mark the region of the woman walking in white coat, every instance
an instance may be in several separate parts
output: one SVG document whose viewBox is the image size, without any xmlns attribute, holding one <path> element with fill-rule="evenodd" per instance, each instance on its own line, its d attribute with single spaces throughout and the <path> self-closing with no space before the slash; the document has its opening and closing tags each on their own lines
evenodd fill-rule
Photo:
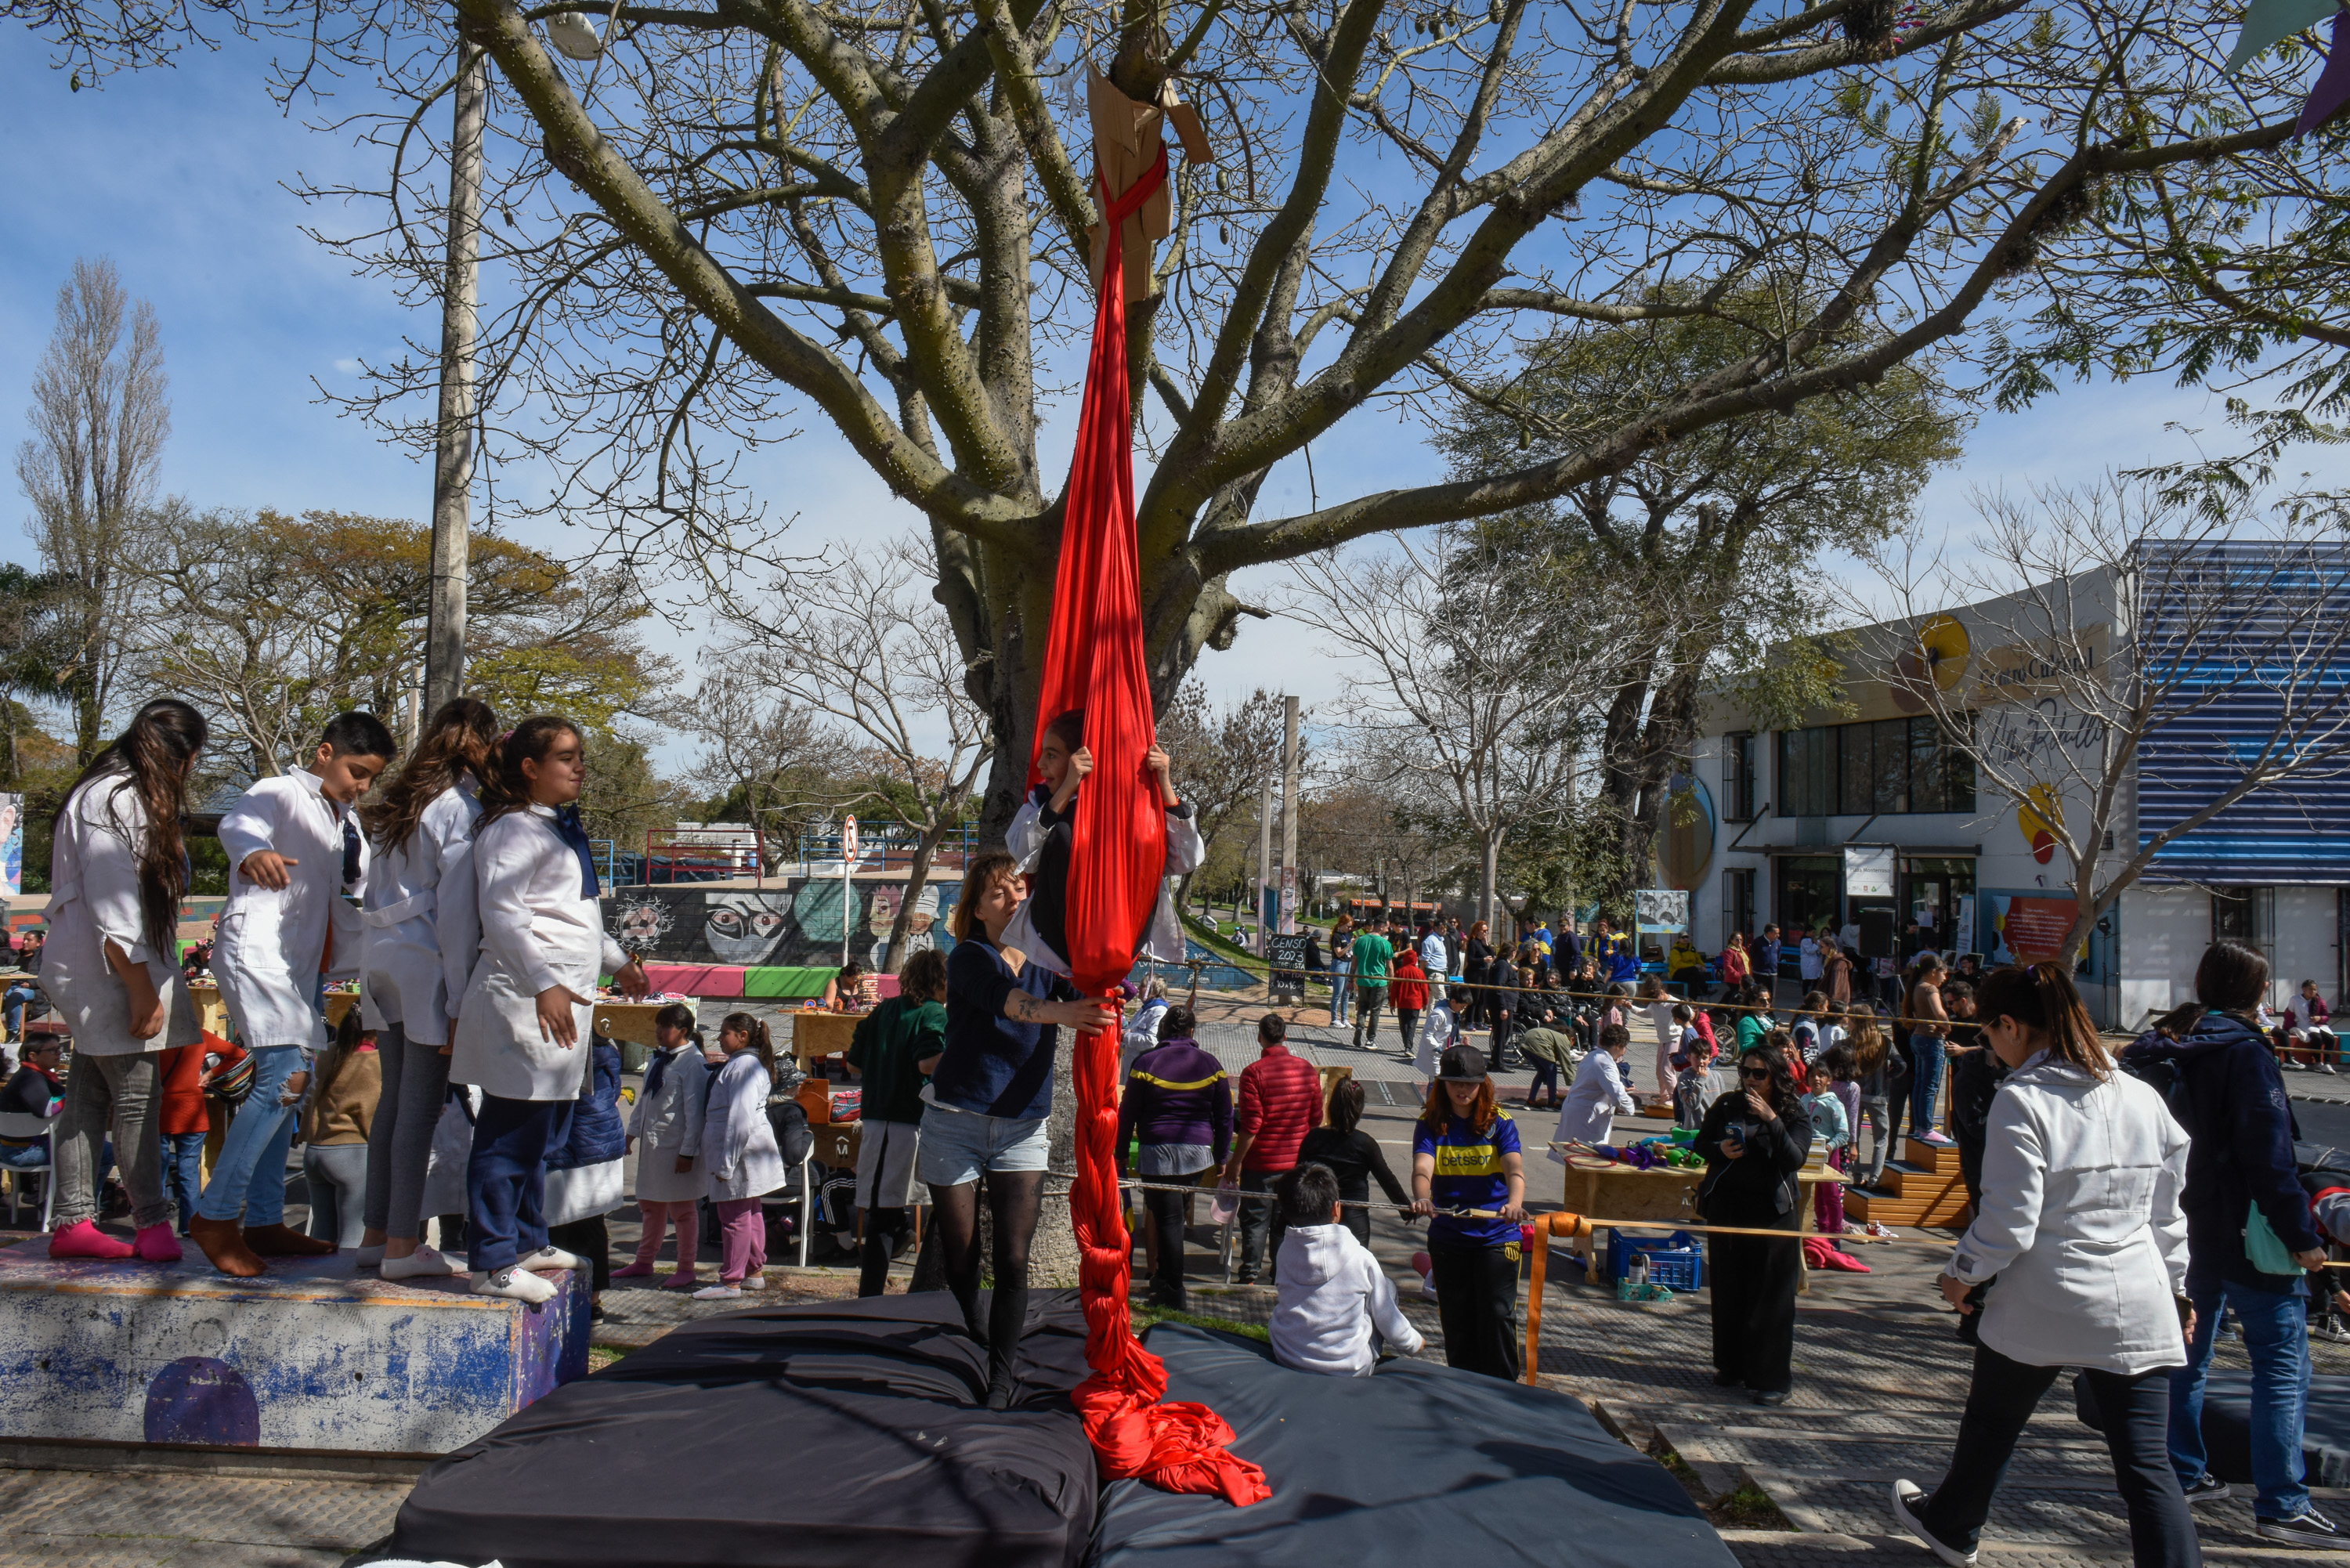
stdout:
<svg viewBox="0 0 2350 1568">
<path fill-rule="evenodd" d="M 1946 1564 L 1973 1564 L 1979 1535 L 2016 1442 L 2038 1401 L 2064 1366 L 2083 1368 L 2096 1402 L 2131 1527 L 2134 1562 L 2141 1568 L 2178 1568 L 2201 1563 L 2195 1528 L 2168 1452 L 2168 1368 L 2185 1365 L 2182 1293 L 2189 1261 L 2181 1198 L 2189 1140 L 2153 1088 L 2115 1070 L 2064 965 L 1994 971 L 1977 993 L 1986 1040 L 2011 1071 L 1991 1106 L 1980 1215 L 1959 1244 L 1939 1284 L 1960 1311 L 1970 1287 L 1989 1282 L 1970 1390 L 1948 1476 L 1930 1497 L 1907 1480 L 1893 1484 L 1893 1511 Z"/>
<path fill-rule="evenodd" d="M 624 993 L 640 997 L 647 989 L 643 970 L 605 932 L 593 853 L 576 805 L 585 780 L 584 734 L 570 720 L 545 715 L 526 719 L 506 737 L 486 788 L 473 847 L 483 950 L 461 1006 L 450 1077 L 483 1089 L 467 1173 L 469 1262 L 475 1292 L 536 1302 L 552 1299 L 556 1290 L 533 1272 L 576 1268 L 579 1260 L 548 1244 L 543 1209 L 546 1155 L 564 1144 L 588 1059 L 579 1042 L 590 1030 L 598 972 L 608 970 Z"/>
<path fill-rule="evenodd" d="M 1586 1054 L 1562 1106 L 1554 1143 L 1573 1141 L 1603 1146 L 1610 1140 L 1615 1116 L 1633 1114 L 1638 1108 L 1623 1075 L 1622 1064 L 1630 1043 L 1629 1028 L 1620 1023 L 1600 1026 L 1594 1049 Z M 1549 1154 L 1554 1162 L 1565 1163 L 1565 1158 L 1555 1147 Z"/>
<path fill-rule="evenodd" d="M 364 1021 L 376 1033 L 382 1093 L 370 1130 L 359 1267 L 380 1266 L 386 1280 L 451 1274 L 459 1267 L 421 1242 L 424 1184 L 434 1132 L 446 1098 L 453 1024 L 481 948 L 472 853 L 480 776 L 496 742 L 497 719 L 487 703 L 461 696 L 435 712 L 417 749 L 378 798 L 359 811 L 375 853 L 362 905 L 362 998 Z"/>
<path fill-rule="evenodd" d="M 709 1193 L 722 1230 L 722 1271 L 719 1283 L 693 1293 L 695 1299 L 730 1299 L 764 1287 L 764 1220 L 760 1199 L 783 1186 L 786 1175 L 766 1108 L 777 1065 L 767 1024 L 745 1012 L 734 1012 L 722 1021 L 719 1041 L 727 1061 L 709 1086 L 702 1136 L 709 1170 Z"/>
<path fill-rule="evenodd" d="M 68 1022 L 77 1048 L 52 1143 L 57 1189 L 49 1250 L 51 1257 L 173 1261 L 182 1257 L 161 1170 L 160 1052 L 198 1040 L 199 1027 L 175 959 L 178 909 L 190 879 L 181 827 L 188 775 L 208 735 L 204 719 L 185 702 L 165 698 L 143 706 L 122 734 L 97 755 L 69 792 L 54 819 L 48 938 L 41 957 L 41 984 Z M 100 1152 L 109 1129 L 137 1229 L 134 1245 L 106 1235 L 96 1225 Z"/>
</svg>

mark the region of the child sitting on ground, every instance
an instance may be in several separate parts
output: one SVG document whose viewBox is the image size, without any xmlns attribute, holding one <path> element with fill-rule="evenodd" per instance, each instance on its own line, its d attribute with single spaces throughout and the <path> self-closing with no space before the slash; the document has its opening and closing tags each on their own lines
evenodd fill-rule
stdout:
<svg viewBox="0 0 2350 1568">
<path fill-rule="evenodd" d="M 1378 1360 L 1378 1340 L 1402 1355 L 1417 1354 L 1424 1339 L 1401 1313 L 1394 1288 L 1371 1254 L 1340 1220 L 1338 1180 L 1327 1167 L 1309 1162 L 1286 1174 L 1276 1187 L 1287 1229 L 1277 1260 L 1278 1302 L 1271 1321 L 1271 1340 L 1277 1360 L 1293 1368 L 1335 1376 L 1367 1376 Z"/>
<path fill-rule="evenodd" d="M 1033 789 L 1006 832 L 1006 846 L 1016 860 L 1015 869 L 1028 878 L 1029 894 L 1002 934 L 1002 945 L 1015 949 L 1052 973 L 1069 976 L 1067 922 L 1068 883 L 1078 790 L 1095 763 L 1083 740 L 1084 711 L 1073 709 L 1047 724 L 1035 763 L 1044 781 Z M 1172 963 L 1184 961 L 1190 951 L 1170 894 L 1171 879 L 1195 870 L 1205 854 L 1191 809 L 1171 784 L 1169 754 L 1154 742 L 1144 759 L 1166 812 L 1166 873 L 1149 924 L 1140 935 L 1135 956 Z"/>
</svg>

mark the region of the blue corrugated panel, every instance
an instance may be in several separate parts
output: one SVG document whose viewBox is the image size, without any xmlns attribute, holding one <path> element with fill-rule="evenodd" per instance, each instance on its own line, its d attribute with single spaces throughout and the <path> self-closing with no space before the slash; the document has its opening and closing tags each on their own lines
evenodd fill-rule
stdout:
<svg viewBox="0 0 2350 1568">
<path fill-rule="evenodd" d="M 2261 761 L 2306 746 L 2332 753 L 2350 741 L 2350 546 L 2233 540 L 2218 544 L 2142 543 L 2139 648 L 2149 680 L 2168 687 L 2166 717 L 2147 737 L 2137 760 L 2138 826 L 2142 845 L 2235 788 Z M 2262 787 L 2157 853 L 2153 878 L 2225 884 L 2328 884 L 2350 881 L 2350 757 L 2316 763 L 2277 784 Z"/>
</svg>

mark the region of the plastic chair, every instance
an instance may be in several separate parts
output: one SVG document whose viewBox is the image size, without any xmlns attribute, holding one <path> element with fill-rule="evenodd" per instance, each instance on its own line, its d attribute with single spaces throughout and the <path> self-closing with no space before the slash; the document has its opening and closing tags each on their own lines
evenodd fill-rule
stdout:
<svg viewBox="0 0 2350 1568">
<path fill-rule="evenodd" d="M 10 1166 L 6 1168 L 18 1178 L 11 1192 L 11 1222 L 17 1219 L 23 1204 L 22 1178 L 36 1171 L 43 1175 L 42 1231 L 49 1231 L 53 1209 L 55 1179 L 54 1142 L 52 1138 L 49 1157 L 37 1166 Z M 26 1141 L 54 1134 L 56 1119 L 22 1112 L 0 1114 L 0 1138 Z"/>
</svg>

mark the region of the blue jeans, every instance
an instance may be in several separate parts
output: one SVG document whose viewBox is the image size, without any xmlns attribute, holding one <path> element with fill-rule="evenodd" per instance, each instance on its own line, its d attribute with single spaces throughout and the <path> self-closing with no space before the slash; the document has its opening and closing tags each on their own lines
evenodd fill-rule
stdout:
<svg viewBox="0 0 2350 1568">
<path fill-rule="evenodd" d="M 1920 1033 L 1912 1034 L 1911 1043 L 1915 1065 L 1910 1094 L 1910 1135 L 1918 1137 L 1934 1129 L 1934 1106 L 1940 1084 L 1945 1057 L 1945 1042 L 1939 1037 Z"/>
<path fill-rule="evenodd" d="M 302 1068 L 303 1048 L 296 1044 L 251 1049 L 254 1075 L 251 1094 L 238 1108 L 196 1208 L 199 1215 L 214 1221 L 241 1221 L 250 1228 L 283 1223 L 286 1163 L 297 1121 L 296 1107 L 278 1103 L 290 1076 Z"/>
<path fill-rule="evenodd" d="M 190 1220 L 195 1213 L 202 1185 L 202 1153 L 207 1135 L 203 1132 L 161 1135 L 165 1188 L 178 1210 L 177 1227 L 180 1234 L 188 1235 Z"/>
<path fill-rule="evenodd" d="M 525 1101 L 485 1095 L 475 1119 L 474 1137 L 467 1168 L 468 1221 L 468 1266 L 475 1273 L 494 1273 L 515 1265 L 519 1258 L 549 1246 L 543 1208 L 546 1157 L 550 1148 L 558 1149 L 567 1141 L 577 1101 Z"/>
<path fill-rule="evenodd" d="M 1352 985 L 1352 963 L 1333 963 L 1329 971 L 1332 989 L 1331 1022 L 1334 1026 L 1347 1022 L 1347 1009 Z"/>
<path fill-rule="evenodd" d="M 2257 1290 L 2229 1282 L 2189 1280 L 2189 1291 L 2198 1320 L 2186 1366 L 2172 1370 L 2168 1432 L 2168 1452 L 2184 1486 L 2204 1475 L 2209 1465 L 2200 1428 L 2205 1386 L 2222 1303 L 2237 1314 L 2252 1369 L 2249 1438 L 2259 1519 L 2288 1519 L 2309 1508 L 2310 1497 L 2303 1484 L 2303 1436 L 2311 1372 L 2304 1296 Z"/>
</svg>

